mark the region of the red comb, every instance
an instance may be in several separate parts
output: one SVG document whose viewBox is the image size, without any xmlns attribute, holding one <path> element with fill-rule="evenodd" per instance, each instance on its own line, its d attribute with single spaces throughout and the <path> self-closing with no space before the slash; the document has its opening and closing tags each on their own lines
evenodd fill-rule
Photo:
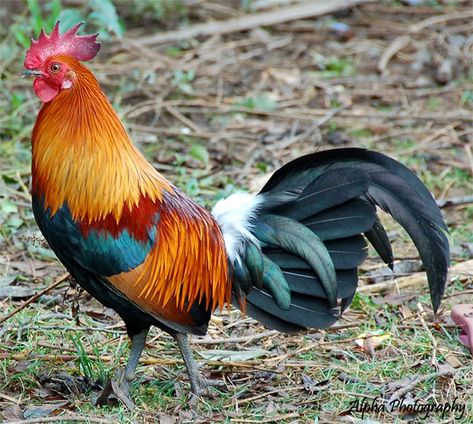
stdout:
<svg viewBox="0 0 473 424">
<path fill-rule="evenodd" d="M 79 36 L 76 34 L 83 22 L 77 24 L 61 35 L 59 31 L 59 21 L 55 24 L 54 28 L 49 36 L 42 29 L 38 40 L 32 40 L 30 49 L 27 51 L 24 64 L 26 68 L 31 69 L 39 68 L 49 57 L 62 54 L 69 55 L 81 61 L 86 61 L 92 59 L 97 53 L 100 48 L 100 44 L 96 40 L 98 34 Z"/>
</svg>

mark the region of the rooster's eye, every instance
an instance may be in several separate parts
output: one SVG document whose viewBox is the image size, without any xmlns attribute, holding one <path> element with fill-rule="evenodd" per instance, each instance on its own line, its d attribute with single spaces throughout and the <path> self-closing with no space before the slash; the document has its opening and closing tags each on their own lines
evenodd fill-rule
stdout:
<svg viewBox="0 0 473 424">
<path fill-rule="evenodd" d="M 58 73 L 61 69 L 61 68 L 60 64 L 56 63 L 52 63 L 50 67 L 50 71 L 54 73 Z"/>
</svg>

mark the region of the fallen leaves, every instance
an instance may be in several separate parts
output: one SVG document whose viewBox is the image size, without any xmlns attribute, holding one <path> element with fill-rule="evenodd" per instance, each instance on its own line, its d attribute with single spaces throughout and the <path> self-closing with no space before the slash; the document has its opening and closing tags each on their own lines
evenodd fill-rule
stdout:
<svg viewBox="0 0 473 424">
<path fill-rule="evenodd" d="M 361 348 L 367 354 L 372 358 L 376 357 L 375 356 L 375 350 L 385 345 L 389 341 L 391 340 L 392 336 L 390 333 L 387 333 L 382 330 L 378 330 L 368 333 L 363 333 L 359 334 L 357 339 L 355 339 L 355 344 Z"/>
</svg>

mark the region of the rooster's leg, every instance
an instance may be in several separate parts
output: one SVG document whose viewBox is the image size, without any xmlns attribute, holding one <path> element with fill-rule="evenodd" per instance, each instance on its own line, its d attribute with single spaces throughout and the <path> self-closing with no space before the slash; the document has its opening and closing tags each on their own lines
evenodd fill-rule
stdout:
<svg viewBox="0 0 473 424">
<path fill-rule="evenodd" d="M 131 337 L 131 346 L 129 358 L 123 374 L 123 384 L 129 387 L 130 383 L 134 380 L 135 376 L 135 372 L 141 355 L 144 348 L 148 332 L 148 329 L 146 329 Z"/>
<path fill-rule="evenodd" d="M 117 371 L 114 379 L 109 379 L 101 393 L 99 395 L 96 402 L 97 405 L 103 405 L 107 404 L 110 396 L 114 394 L 131 409 L 135 406 L 129 397 L 130 384 L 134 379 L 136 370 L 140 357 L 145 345 L 148 329 L 145 329 L 139 333 L 131 336 L 131 346 L 129 358 L 126 367 Z"/>
<path fill-rule="evenodd" d="M 179 347 L 181 354 L 188 372 L 189 377 L 191 385 L 191 389 L 194 394 L 198 396 L 203 395 L 207 393 L 207 386 L 206 382 L 202 377 L 199 372 L 197 364 L 194 359 L 189 345 L 188 336 L 185 334 L 180 333 L 176 333 L 175 338 Z"/>
<path fill-rule="evenodd" d="M 191 389 L 194 394 L 198 396 L 206 393 L 207 386 L 203 378 L 201 376 L 197 364 L 194 359 L 189 345 L 188 336 L 182 333 L 177 333 L 175 336 L 178 345 L 183 359 L 188 372 L 189 377 L 191 385 Z"/>
</svg>

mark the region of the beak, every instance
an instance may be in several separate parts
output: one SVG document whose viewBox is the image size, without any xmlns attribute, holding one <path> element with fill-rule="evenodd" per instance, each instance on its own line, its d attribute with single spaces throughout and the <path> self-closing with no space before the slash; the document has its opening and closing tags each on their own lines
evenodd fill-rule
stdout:
<svg viewBox="0 0 473 424">
<path fill-rule="evenodd" d="M 43 75 L 42 71 L 36 70 L 25 70 L 22 74 L 22 78 L 30 77 L 34 77 L 41 76 Z"/>
</svg>

